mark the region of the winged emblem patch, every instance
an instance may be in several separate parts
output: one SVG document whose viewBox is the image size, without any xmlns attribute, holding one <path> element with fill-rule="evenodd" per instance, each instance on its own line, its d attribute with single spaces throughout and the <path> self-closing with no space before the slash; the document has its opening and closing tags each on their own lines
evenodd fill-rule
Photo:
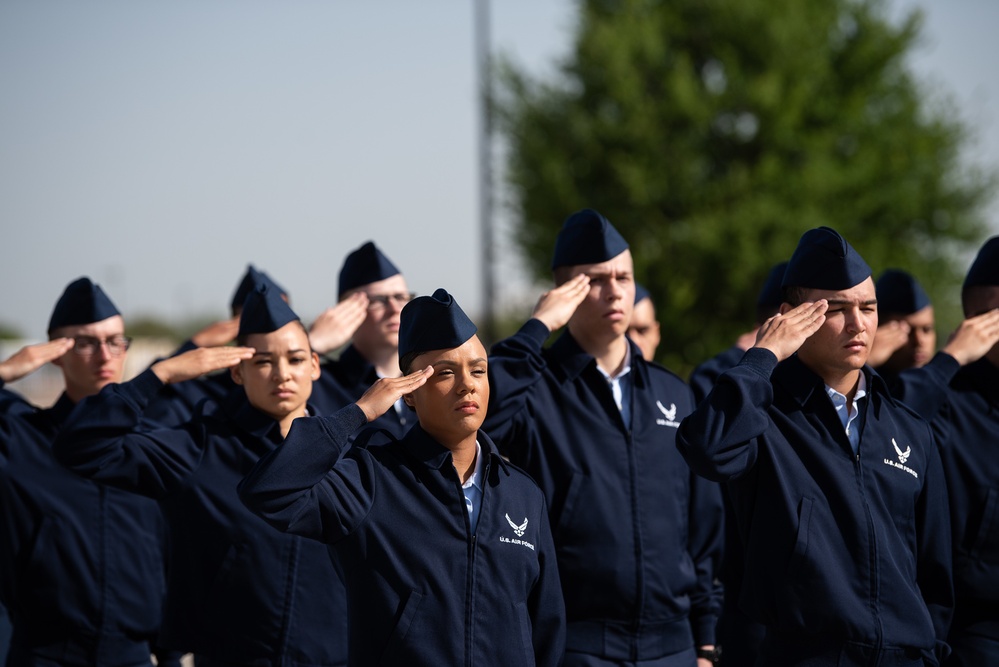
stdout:
<svg viewBox="0 0 999 667">
<path fill-rule="evenodd" d="M 907 460 L 911 454 L 911 446 L 907 446 L 906 450 L 903 452 L 897 444 L 894 438 L 892 438 L 892 443 L 894 448 L 897 453 L 900 463 L 905 464 Z"/>
<path fill-rule="evenodd" d="M 675 403 L 671 403 L 670 409 L 667 409 L 661 402 L 657 400 L 656 402 L 658 407 L 663 414 L 667 420 L 671 422 L 675 420 L 676 414 L 677 409 Z"/>
<path fill-rule="evenodd" d="M 519 525 L 515 523 L 510 518 L 508 514 L 506 514 L 505 517 L 511 527 L 514 531 L 517 537 L 522 537 L 524 534 L 529 521 L 526 516 L 523 523 Z"/>
</svg>

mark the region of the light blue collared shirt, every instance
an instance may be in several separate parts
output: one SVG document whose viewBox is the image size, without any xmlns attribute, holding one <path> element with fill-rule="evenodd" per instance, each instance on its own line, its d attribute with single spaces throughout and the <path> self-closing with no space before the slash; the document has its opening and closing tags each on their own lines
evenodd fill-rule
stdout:
<svg viewBox="0 0 999 667">
<path fill-rule="evenodd" d="M 478 441 L 476 441 L 476 457 L 473 471 L 467 481 L 462 484 L 462 488 L 469 516 L 472 534 L 475 534 L 483 495 L 482 473 L 483 461 L 481 447 Z"/>
<path fill-rule="evenodd" d="M 631 348 L 629 343 L 626 347 L 626 354 L 622 369 L 616 375 L 612 376 L 597 365 L 598 371 L 605 377 L 611 390 L 615 402 L 620 412 L 626 428 L 631 429 L 631 406 L 633 389 L 630 374 L 631 370 Z"/>
<path fill-rule="evenodd" d="M 862 371 L 860 377 L 854 399 L 847 410 L 847 397 L 826 384 L 826 391 L 832 401 L 841 422 L 849 439 L 854 454 L 859 453 L 860 429 L 860 424 L 853 424 L 859 413 L 857 402 L 866 396 L 866 377 Z"/>
</svg>

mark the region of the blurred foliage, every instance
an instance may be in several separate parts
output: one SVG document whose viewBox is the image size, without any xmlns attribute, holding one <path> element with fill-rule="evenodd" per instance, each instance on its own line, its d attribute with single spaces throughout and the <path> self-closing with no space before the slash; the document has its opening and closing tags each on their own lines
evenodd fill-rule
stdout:
<svg viewBox="0 0 999 667">
<path fill-rule="evenodd" d="M 922 19 L 917 12 L 891 23 L 882 2 L 867 0 L 582 0 L 574 48 L 554 81 L 532 81 L 509 62 L 502 66 L 495 108 L 508 148 L 507 177 L 511 186 L 517 241 L 538 277 L 549 277 L 549 262 L 557 232 L 568 213 L 590 206 L 604 213 L 630 241 L 638 279 L 652 292 L 663 327 L 662 361 L 684 376 L 694 365 L 731 345 L 739 333 L 753 326 L 756 295 L 770 266 L 789 257 L 803 231 L 824 224 L 838 229 L 879 273 L 897 266 L 915 274 L 937 303 L 958 301 L 957 288 L 971 252 L 987 237 L 981 210 L 996 186 L 994 174 L 961 164 L 961 152 L 973 136 L 946 100 L 922 90 L 907 69 L 904 56 L 916 45 Z"/>
<path fill-rule="evenodd" d="M 15 326 L 0 322 L 0 340 L 18 340 L 23 338 L 23 332 L 16 327 Z"/>
<path fill-rule="evenodd" d="M 161 319 L 154 316 L 140 316 L 126 321 L 126 334 L 134 338 L 154 338 L 165 339 L 176 342 L 182 339 L 181 335 L 173 325 Z"/>
</svg>

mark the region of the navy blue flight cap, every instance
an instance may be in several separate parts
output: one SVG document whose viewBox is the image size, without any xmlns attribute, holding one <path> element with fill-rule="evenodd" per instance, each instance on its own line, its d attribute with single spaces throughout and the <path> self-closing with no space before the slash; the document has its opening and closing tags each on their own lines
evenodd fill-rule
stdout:
<svg viewBox="0 0 999 667">
<path fill-rule="evenodd" d="M 600 213 L 591 209 L 584 209 L 573 214 L 566 219 L 557 237 L 551 268 L 555 269 L 564 266 L 599 263 L 612 259 L 629 248 L 628 243 L 613 225 Z"/>
<path fill-rule="evenodd" d="M 778 309 L 783 302 L 782 281 L 788 265 L 788 261 L 784 261 L 775 265 L 771 268 L 765 281 L 761 288 L 757 298 L 757 308 L 764 309 Z"/>
<path fill-rule="evenodd" d="M 88 277 L 81 277 L 68 285 L 55 305 L 48 327 L 48 334 L 61 327 L 94 323 L 121 314 L 99 285 L 95 284 Z"/>
<path fill-rule="evenodd" d="M 900 269 L 887 269 L 879 278 L 876 284 L 876 290 L 879 312 L 909 315 L 917 312 L 931 305 L 930 299 L 914 276 Z"/>
<path fill-rule="evenodd" d="M 795 287 L 836 291 L 848 289 L 859 284 L 872 275 L 872 271 L 865 261 L 839 233 L 828 227 L 818 227 L 804 233 L 788 264 L 781 284 L 782 288 Z"/>
<path fill-rule="evenodd" d="M 477 333 L 477 327 L 467 316 L 451 295 L 444 288 L 439 288 L 430 296 L 417 297 L 405 305 L 400 315 L 399 342 L 398 352 L 400 360 L 408 354 L 414 352 L 421 353 L 434 350 L 457 348 Z"/>
<path fill-rule="evenodd" d="M 637 304 L 646 298 L 650 298 L 650 294 L 648 290 L 642 285 L 636 282 L 635 285 L 635 293 L 634 304 Z"/>
<path fill-rule="evenodd" d="M 269 333 L 277 330 L 289 323 L 300 319 L 283 298 L 277 289 L 267 282 L 263 282 L 247 295 L 241 312 L 238 335 L 242 337 L 250 334 Z"/>
<path fill-rule="evenodd" d="M 400 270 L 378 249 L 373 242 L 369 241 L 348 255 L 345 260 L 339 275 L 338 297 L 342 297 L 347 291 L 400 274 Z"/>
<path fill-rule="evenodd" d="M 974 286 L 994 286 L 999 285 L 999 236 L 994 236 L 988 240 L 980 250 L 967 275 L 963 286 L 965 289 Z"/>
<path fill-rule="evenodd" d="M 247 269 L 231 300 L 231 309 L 234 313 L 238 306 L 242 306 L 250 292 L 254 290 L 257 285 L 265 283 L 271 285 L 273 289 L 282 295 L 287 295 L 287 292 L 279 285 L 265 272 L 259 271 L 250 263 Z"/>
</svg>

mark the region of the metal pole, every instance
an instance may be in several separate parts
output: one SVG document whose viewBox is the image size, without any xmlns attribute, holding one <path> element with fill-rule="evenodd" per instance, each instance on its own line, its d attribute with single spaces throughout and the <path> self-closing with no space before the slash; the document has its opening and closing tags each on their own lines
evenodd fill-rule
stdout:
<svg viewBox="0 0 999 667">
<path fill-rule="evenodd" d="M 490 15 L 489 0 L 475 0 L 475 42 L 478 66 L 478 79 L 480 114 L 478 146 L 480 186 L 479 194 L 480 208 L 482 303 L 480 336 L 487 347 L 495 342 L 496 300 L 496 286 L 494 278 L 495 248 L 492 214 L 493 201 L 492 144 Z"/>
</svg>

